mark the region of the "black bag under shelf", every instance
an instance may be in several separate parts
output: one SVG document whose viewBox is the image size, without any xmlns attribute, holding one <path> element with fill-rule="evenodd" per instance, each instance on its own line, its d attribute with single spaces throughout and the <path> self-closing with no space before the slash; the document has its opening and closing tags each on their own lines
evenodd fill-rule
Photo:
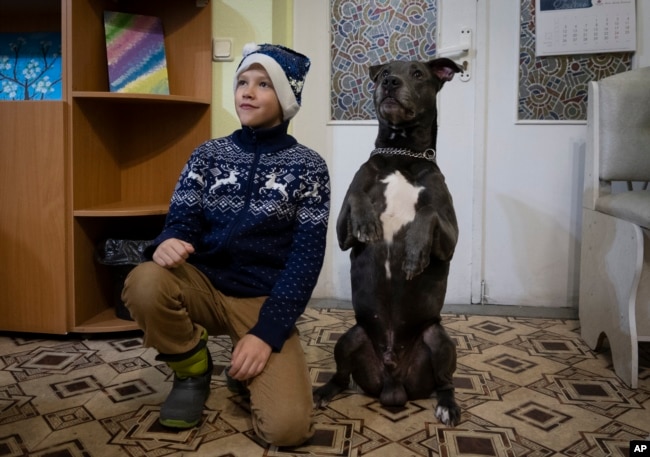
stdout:
<svg viewBox="0 0 650 457">
<path fill-rule="evenodd" d="M 152 244 L 152 240 L 107 239 L 98 245 L 96 251 L 96 261 L 103 265 L 110 267 L 113 281 L 113 299 L 116 316 L 121 319 L 129 320 L 133 320 L 128 310 L 121 299 L 121 294 L 125 280 L 130 271 L 137 265 L 146 260 L 144 252 L 147 247 Z"/>
</svg>

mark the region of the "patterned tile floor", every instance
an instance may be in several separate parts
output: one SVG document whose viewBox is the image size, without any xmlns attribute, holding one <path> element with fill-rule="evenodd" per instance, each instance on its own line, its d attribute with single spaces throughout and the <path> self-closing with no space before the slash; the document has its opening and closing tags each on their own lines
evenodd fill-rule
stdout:
<svg viewBox="0 0 650 457">
<path fill-rule="evenodd" d="M 0 457 L 74 457 L 199 456 L 222 457 L 286 456 L 362 456 L 377 457 L 416 456 L 625 456 L 631 440 L 650 439 L 650 348 L 643 344 L 639 388 L 631 391 L 612 373 L 610 352 L 593 353 L 580 341 L 578 320 L 558 318 L 506 317 L 448 313 L 442 322 L 458 344 L 457 396 L 462 408 L 462 421 L 455 429 L 439 425 L 432 412 L 434 400 L 410 402 L 403 408 L 383 409 L 377 402 L 353 387 L 316 414 L 316 435 L 308 445 L 293 449 L 260 447 L 252 432 L 246 402 L 225 388 L 224 368 L 228 365 L 229 342 L 222 338 L 211 338 L 209 344 L 215 363 L 212 390 L 201 427 L 182 432 L 170 432 L 157 424 L 158 409 L 170 386 L 171 374 L 166 366 L 154 360 L 155 351 L 141 348 L 140 333 L 84 338 L 80 336 L 40 339 L 24 335 L 0 335 Z M 332 352 L 337 337 L 353 324 L 353 312 L 347 309 L 309 308 L 299 324 L 315 386 L 329 377 L 334 367 Z"/>
</svg>

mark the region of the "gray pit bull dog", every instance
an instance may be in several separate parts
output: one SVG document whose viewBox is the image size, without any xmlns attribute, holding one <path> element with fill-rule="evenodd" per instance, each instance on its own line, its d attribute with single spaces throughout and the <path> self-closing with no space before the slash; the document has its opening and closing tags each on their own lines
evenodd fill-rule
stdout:
<svg viewBox="0 0 650 457">
<path fill-rule="evenodd" d="M 436 161 L 437 117 L 436 98 L 438 91 L 462 69 L 449 59 L 439 58 L 428 62 L 398 61 L 370 67 L 370 77 L 375 82 L 374 103 L 379 125 L 374 151 L 357 172 L 346 194 L 336 227 L 339 244 L 342 250 L 351 249 L 351 270 L 352 300 L 357 323 L 339 339 L 335 346 L 336 373 L 326 384 L 314 391 L 314 404 L 320 408 L 349 386 L 350 376 L 368 394 L 379 398 L 384 406 L 401 406 L 410 400 L 428 398 L 435 392 L 438 400 L 435 416 L 445 425 L 459 424 L 461 413 L 454 397 L 453 374 L 456 368 L 456 347 L 442 326 L 440 312 L 445 298 L 450 261 L 456 246 L 458 231 L 452 199 Z"/>
</svg>

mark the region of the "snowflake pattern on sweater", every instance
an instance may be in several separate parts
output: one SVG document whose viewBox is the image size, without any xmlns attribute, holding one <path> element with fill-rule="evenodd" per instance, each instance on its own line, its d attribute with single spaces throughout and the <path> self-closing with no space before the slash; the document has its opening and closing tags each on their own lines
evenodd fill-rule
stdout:
<svg viewBox="0 0 650 457">
<path fill-rule="evenodd" d="M 182 171 L 173 194 L 164 228 L 149 250 L 150 254 L 164 239 L 177 238 L 190 242 L 196 250 L 187 260 L 202 271 L 218 289 L 227 295 L 242 297 L 268 296 L 261 310 L 258 322 L 249 332 L 266 341 L 275 351 L 279 351 L 305 308 L 318 279 L 324 258 L 330 201 L 330 183 L 326 163 L 316 152 L 300 144 L 286 132 L 287 123 L 272 129 L 261 131 L 244 128 L 227 137 L 207 141 L 195 150 Z"/>
</svg>

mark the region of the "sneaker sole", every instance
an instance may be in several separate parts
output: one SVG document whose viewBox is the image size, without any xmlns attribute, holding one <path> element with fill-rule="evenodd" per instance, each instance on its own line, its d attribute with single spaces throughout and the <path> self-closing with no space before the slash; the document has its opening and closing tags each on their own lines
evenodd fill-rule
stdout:
<svg viewBox="0 0 650 457">
<path fill-rule="evenodd" d="M 164 426 L 169 428 L 184 429 L 192 428 L 199 424 L 200 419 L 196 421 L 192 422 L 188 422 L 180 420 L 167 419 L 167 420 L 163 419 L 159 419 L 159 423 Z"/>
</svg>

